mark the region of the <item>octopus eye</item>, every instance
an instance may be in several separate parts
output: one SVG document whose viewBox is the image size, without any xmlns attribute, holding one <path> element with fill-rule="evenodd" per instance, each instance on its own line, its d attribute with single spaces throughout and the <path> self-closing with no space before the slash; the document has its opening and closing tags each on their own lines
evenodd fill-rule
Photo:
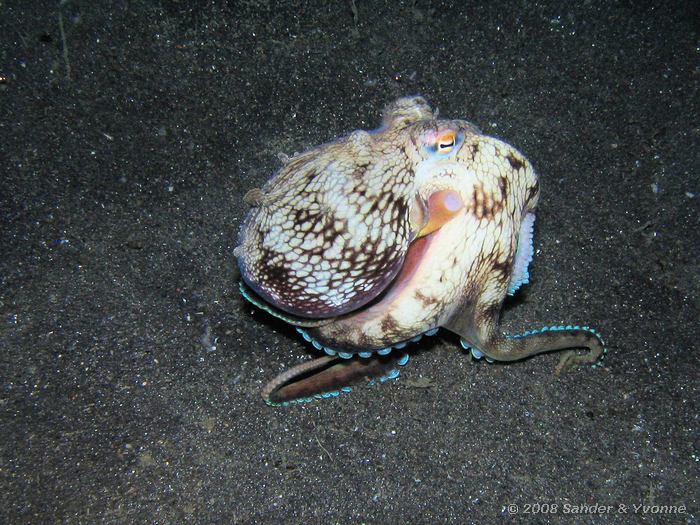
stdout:
<svg viewBox="0 0 700 525">
<path fill-rule="evenodd" d="M 454 131 L 450 130 L 439 134 L 436 141 L 437 151 L 441 153 L 449 153 L 454 148 L 456 141 L 456 135 Z"/>
</svg>

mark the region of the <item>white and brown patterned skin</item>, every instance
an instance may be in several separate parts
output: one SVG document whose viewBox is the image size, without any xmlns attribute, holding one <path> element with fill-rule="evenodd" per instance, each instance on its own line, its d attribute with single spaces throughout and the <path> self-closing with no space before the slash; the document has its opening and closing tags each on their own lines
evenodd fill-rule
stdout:
<svg viewBox="0 0 700 525">
<path fill-rule="evenodd" d="M 481 135 L 475 127 L 463 120 L 438 120 L 421 96 L 399 99 L 385 110 L 382 128 L 374 132 L 357 131 L 344 138 L 294 157 L 260 190 L 250 191 L 247 200 L 254 206 L 244 224 L 236 253 L 244 282 L 275 310 L 293 324 L 312 327 L 306 330 L 316 343 L 346 355 L 384 349 L 440 326 L 459 334 L 465 344 L 497 360 L 514 360 L 538 353 L 567 348 L 589 348 L 585 357 L 570 351 L 561 362 L 563 368 L 596 361 L 603 351 L 602 342 L 590 328 L 557 327 L 510 338 L 498 333 L 499 313 L 514 275 L 514 265 L 523 219 L 535 209 L 539 196 L 539 182 L 529 162 L 516 149 L 497 139 Z M 326 357 L 298 366 L 273 380 L 264 391 L 267 402 L 283 402 L 329 390 L 380 365 L 370 360 L 333 364 L 332 358 Z M 432 228 L 433 216 L 441 217 L 432 202 L 458 203 L 457 210 Z"/>
<path fill-rule="evenodd" d="M 465 208 L 438 230 L 415 243 L 425 243 L 421 261 L 411 278 L 402 284 L 402 290 L 392 290 L 376 304 L 337 319 L 332 323 L 307 331 L 320 343 L 334 349 L 355 352 L 365 349 L 379 349 L 411 338 L 430 329 L 446 325 L 455 314 L 462 315 L 467 307 L 474 319 L 474 332 L 469 339 L 475 344 L 485 339 L 506 295 L 511 277 L 522 217 L 536 206 L 539 194 L 537 178 L 528 161 L 515 149 L 499 140 L 481 135 L 459 121 L 435 122 L 436 129 L 450 127 L 464 134 L 463 140 L 456 150 L 440 159 L 433 157 L 415 166 L 415 191 L 425 200 L 436 191 L 449 190 L 457 192 Z"/>
<path fill-rule="evenodd" d="M 398 100 L 385 111 L 383 127 L 373 133 L 358 131 L 333 143 L 326 144 L 294 157 L 257 194 L 254 208 L 246 220 L 236 252 L 244 281 L 264 299 L 285 312 L 309 318 L 333 317 L 361 307 L 378 295 L 398 272 L 413 235 L 409 219 L 409 202 L 415 192 L 414 167 L 421 154 L 417 144 L 422 126 L 415 123 L 432 122 L 432 111 L 421 97 Z"/>
</svg>

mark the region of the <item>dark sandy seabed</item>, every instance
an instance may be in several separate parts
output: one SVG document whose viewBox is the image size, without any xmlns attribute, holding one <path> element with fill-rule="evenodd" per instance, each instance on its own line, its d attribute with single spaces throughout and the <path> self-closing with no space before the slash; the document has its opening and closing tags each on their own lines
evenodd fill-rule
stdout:
<svg viewBox="0 0 700 525">
<path fill-rule="evenodd" d="M 511 523 L 522 513 L 540 523 L 577 510 L 580 523 L 698 523 L 700 462 L 698 400 L 699 235 L 698 12 L 694 2 L 667 2 L 655 7 L 632 2 L 521 3 L 333 2 L 306 3 L 175 1 L 68 2 L 10 1 L 0 3 L 0 208 L 2 256 L 0 262 L 0 522 L 10 523 Z M 542 183 L 532 280 L 504 310 L 503 328 L 512 332 L 553 324 L 586 323 L 601 331 L 610 349 L 602 367 L 555 376 L 556 354 L 507 365 L 474 362 L 447 332 L 414 346 L 412 359 L 398 380 L 377 387 L 361 386 L 348 396 L 284 409 L 268 408 L 258 395 L 263 383 L 314 352 L 291 328 L 246 304 L 237 291 L 238 274 L 232 254 L 245 209 L 242 195 L 261 184 L 281 165 L 277 155 L 301 151 L 356 129 L 376 127 L 384 104 L 406 94 L 422 94 L 447 117 L 465 119 L 517 147 L 536 165 Z"/>
</svg>

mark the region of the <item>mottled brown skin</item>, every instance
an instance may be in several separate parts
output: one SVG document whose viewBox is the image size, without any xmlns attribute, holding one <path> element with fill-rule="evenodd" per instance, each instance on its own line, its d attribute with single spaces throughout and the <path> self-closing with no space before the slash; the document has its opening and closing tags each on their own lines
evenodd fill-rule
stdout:
<svg viewBox="0 0 700 525">
<path fill-rule="evenodd" d="M 246 282 L 264 299 L 283 311 L 303 317 L 333 317 L 361 307 L 379 294 L 399 270 L 413 233 L 407 221 L 414 178 L 412 170 L 415 135 L 420 131 L 408 125 L 432 117 L 426 102 L 410 103 L 401 98 L 387 111 L 383 130 L 374 134 L 360 131 L 292 158 L 262 190 L 264 197 L 248 217 L 242 230 L 239 263 Z"/>
<path fill-rule="evenodd" d="M 236 253 L 244 282 L 243 293 L 259 306 L 297 326 L 309 327 L 302 335 L 329 354 L 353 359 L 323 358 L 295 368 L 272 381 L 263 392 L 268 403 L 288 403 L 340 388 L 360 377 L 381 374 L 396 363 L 392 356 L 379 358 L 371 352 L 385 353 L 427 332 L 443 327 L 460 335 L 464 347 L 495 360 L 510 361 L 553 350 L 584 348 L 588 353 L 566 352 L 559 369 L 596 362 L 603 352 L 602 340 L 588 327 L 552 327 L 517 336 L 506 337 L 498 331 L 499 314 L 505 297 L 527 281 L 527 264 L 531 256 L 531 232 L 539 191 L 538 178 L 523 155 L 506 143 L 480 134 L 471 124 L 460 120 L 437 120 L 422 97 L 400 99 L 386 109 L 382 128 L 372 133 L 357 131 L 339 141 L 316 148 L 291 159 L 263 189 L 249 192 L 247 199 L 254 207 L 244 224 Z"/>
</svg>

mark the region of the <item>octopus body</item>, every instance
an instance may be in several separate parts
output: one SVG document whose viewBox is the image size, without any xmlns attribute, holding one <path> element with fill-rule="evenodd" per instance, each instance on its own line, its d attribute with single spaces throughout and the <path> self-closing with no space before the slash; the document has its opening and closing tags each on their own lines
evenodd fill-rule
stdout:
<svg viewBox="0 0 700 525">
<path fill-rule="evenodd" d="M 385 109 L 381 127 L 373 132 L 361 131 L 293 157 L 263 188 L 250 191 L 245 198 L 252 208 L 242 226 L 239 245 L 235 251 L 242 277 L 241 290 L 249 301 L 297 327 L 303 337 L 326 355 L 294 367 L 271 381 L 262 392 L 269 404 L 286 404 L 339 394 L 362 377 L 386 379 L 398 375 L 396 367 L 406 363 L 408 356 L 396 351 L 442 327 L 459 335 L 463 347 L 479 358 L 485 355 L 488 360 L 513 361 L 544 352 L 567 349 L 558 366 L 558 371 L 599 360 L 604 351 L 603 342 L 592 328 L 576 326 L 557 326 L 509 336 L 499 333 L 498 322 L 503 300 L 528 281 L 528 266 L 533 254 L 532 236 L 539 191 L 538 179 L 528 160 L 509 144 L 481 134 L 472 124 L 461 120 L 439 120 L 422 97 L 400 98 Z"/>
</svg>

